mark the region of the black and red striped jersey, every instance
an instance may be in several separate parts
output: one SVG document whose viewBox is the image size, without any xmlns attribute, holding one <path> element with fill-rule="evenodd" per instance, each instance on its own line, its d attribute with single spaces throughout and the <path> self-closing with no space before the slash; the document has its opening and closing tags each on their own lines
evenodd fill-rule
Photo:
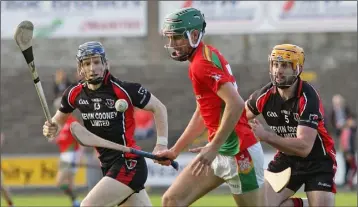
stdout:
<svg viewBox="0 0 358 207">
<path fill-rule="evenodd" d="M 303 158 L 296 156 L 291 157 L 298 160 L 306 159 L 304 160 L 313 160 L 329 158 L 334 159 L 336 154 L 334 146 L 334 142 L 332 138 L 328 133 L 324 125 L 324 115 L 323 106 L 317 91 L 310 84 L 305 81 L 298 79 L 298 83 L 296 89 L 295 96 L 285 101 L 276 90 L 276 87 L 271 83 L 256 91 L 252 94 L 247 102 L 248 107 L 253 114 L 257 115 L 262 114 L 265 120 L 272 130 L 276 132 L 277 135 L 287 138 L 297 138 L 297 127 L 300 125 L 310 127 L 317 130 L 317 136 L 312 149 L 307 158 Z"/>
<path fill-rule="evenodd" d="M 149 101 L 152 94 L 140 84 L 136 83 L 122 81 L 114 77 L 108 72 L 106 71 L 102 86 L 96 90 L 92 90 L 88 88 L 86 83 L 81 82 L 68 87 L 64 93 L 59 110 L 64 113 L 71 113 L 77 108 L 80 112 L 85 127 L 91 132 L 107 140 L 123 145 L 139 149 L 134 138 L 135 123 L 134 116 L 134 107 L 144 108 Z M 103 164 L 110 163 L 119 156 L 123 156 L 121 152 L 109 149 L 101 148 L 96 148 L 99 154 L 99 158 Z M 115 102 L 119 99 L 123 99 L 127 101 L 128 107 L 126 111 L 122 112 L 118 112 L 115 108 Z M 127 156 L 131 156 L 129 153 Z"/>
</svg>

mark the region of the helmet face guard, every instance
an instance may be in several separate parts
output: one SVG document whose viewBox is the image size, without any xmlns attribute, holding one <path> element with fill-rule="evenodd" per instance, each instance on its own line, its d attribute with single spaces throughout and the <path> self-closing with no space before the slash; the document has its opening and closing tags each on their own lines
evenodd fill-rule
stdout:
<svg viewBox="0 0 358 207">
<path fill-rule="evenodd" d="M 78 51 L 76 56 L 77 64 L 77 68 L 79 76 L 83 78 L 87 83 L 96 85 L 102 82 L 104 78 L 105 70 L 107 70 L 107 61 L 104 48 L 100 42 L 87 42 L 79 46 Z M 82 66 L 83 61 L 89 59 L 92 63 L 92 59 L 98 57 L 100 57 L 102 63 L 104 68 L 103 69 L 102 74 L 99 76 L 94 78 L 88 77 L 85 70 L 83 68 L 83 64 Z M 92 64 L 91 62 L 91 66 L 92 68 Z"/>
<path fill-rule="evenodd" d="M 304 54 L 303 49 L 297 46 L 288 44 L 279 45 L 275 46 L 270 55 L 268 59 L 269 61 L 269 73 L 272 84 L 282 89 L 288 88 L 293 85 L 300 75 L 302 71 L 302 69 L 304 62 Z"/>
<path fill-rule="evenodd" d="M 185 30 L 184 33 L 180 33 L 173 31 L 163 31 L 163 36 L 167 39 L 165 40 L 169 41 L 168 43 L 164 45 L 164 47 L 168 52 L 170 57 L 175 60 L 180 61 L 187 61 L 194 51 L 195 49 L 199 44 L 202 38 L 203 34 L 202 32 L 199 33 L 199 37 L 197 41 L 195 43 L 192 39 L 189 31 Z M 176 41 L 180 40 L 188 40 L 189 44 L 186 43 L 184 44 L 177 45 Z"/>
<path fill-rule="evenodd" d="M 270 73 L 269 71 L 271 81 L 273 84 L 279 88 L 283 89 L 288 88 L 296 81 L 299 76 L 300 71 L 299 69 L 295 70 L 293 69 L 294 67 L 292 63 L 287 61 L 281 61 L 271 60 L 270 67 Z M 284 72 L 278 72 L 278 70 L 282 70 Z"/>
</svg>

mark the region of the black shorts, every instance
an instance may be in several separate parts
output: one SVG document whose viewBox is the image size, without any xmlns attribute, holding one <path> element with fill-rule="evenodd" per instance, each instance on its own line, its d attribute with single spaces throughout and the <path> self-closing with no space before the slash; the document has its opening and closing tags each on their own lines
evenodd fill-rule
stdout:
<svg viewBox="0 0 358 207">
<path fill-rule="evenodd" d="M 147 165 L 145 159 L 146 158 L 140 157 L 133 159 L 128 159 L 120 158 L 115 161 L 110 165 L 108 166 L 102 167 L 102 170 L 103 176 L 107 176 L 112 178 L 128 186 L 136 192 L 138 192 L 143 189 L 144 189 L 144 185 L 147 179 L 148 173 Z"/>
<path fill-rule="evenodd" d="M 336 193 L 336 185 L 334 179 L 337 167 L 336 161 L 331 159 L 328 156 L 327 159 L 303 161 L 293 159 L 289 156 L 278 153 L 273 160 L 269 163 L 268 167 L 268 171 L 275 172 L 280 172 L 284 170 L 289 167 L 291 167 L 291 175 L 289 183 L 286 187 L 292 191 L 296 192 L 300 189 L 303 184 L 305 185 L 304 190 L 305 192 L 314 191 L 324 191 L 329 192 Z"/>
</svg>

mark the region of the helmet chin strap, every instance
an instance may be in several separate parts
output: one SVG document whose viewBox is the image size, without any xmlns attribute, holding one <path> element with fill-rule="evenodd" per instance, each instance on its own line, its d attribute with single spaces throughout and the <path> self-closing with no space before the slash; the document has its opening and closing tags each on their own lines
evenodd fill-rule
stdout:
<svg viewBox="0 0 358 207">
<path fill-rule="evenodd" d="M 189 43 L 192 48 L 196 48 L 199 44 L 202 38 L 203 33 L 201 31 L 199 35 L 198 41 L 194 44 L 191 38 L 190 33 L 189 31 L 186 31 L 186 33 L 188 37 Z"/>
</svg>

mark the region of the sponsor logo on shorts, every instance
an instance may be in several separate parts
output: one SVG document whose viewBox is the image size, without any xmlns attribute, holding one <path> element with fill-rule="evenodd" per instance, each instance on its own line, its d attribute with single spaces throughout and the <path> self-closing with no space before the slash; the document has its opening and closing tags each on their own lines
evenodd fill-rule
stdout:
<svg viewBox="0 0 358 207">
<path fill-rule="evenodd" d="M 321 186 L 326 187 L 330 187 L 328 188 L 333 187 L 331 185 L 326 183 L 318 182 L 318 185 Z"/>
<path fill-rule="evenodd" d="M 236 183 L 228 182 L 226 183 L 232 188 L 240 188 L 240 185 Z"/>
</svg>

